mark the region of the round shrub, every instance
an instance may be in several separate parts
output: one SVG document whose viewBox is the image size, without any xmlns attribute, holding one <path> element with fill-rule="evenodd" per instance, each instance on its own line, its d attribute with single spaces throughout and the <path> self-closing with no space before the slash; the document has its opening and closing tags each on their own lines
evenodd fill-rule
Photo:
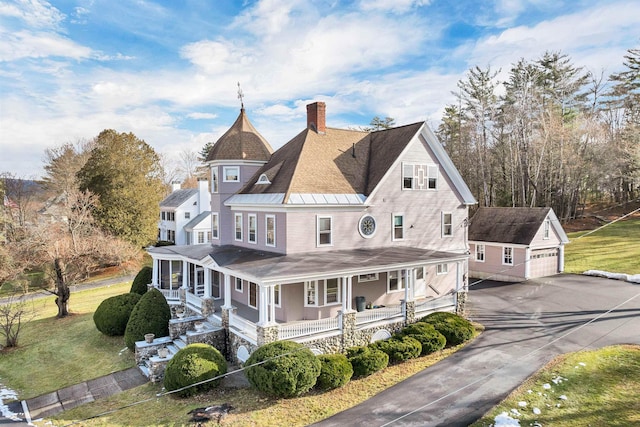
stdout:
<svg viewBox="0 0 640 427">
<path fill-rule="evenodd" d="M 139 301 L 135 306 L 132 312 L 126 327 L 124 336 L 126 346 L 133 351 L 135 346 L 135 341 L 142 341 L 146 333 L 152 333 L 157 337 L 169 336 L 168 325 L 171 315 L 170 308 L 163 295 L 158 289 L 151 289 L 141 297 Z"/>
<path fill-rule="evenodd" d="M 351 364 L 345 355 L 341 354 L 329 354 L 317 356 L 321 363 L 321 370 L 316 383 L 317 387 L 323 390 L 327 390 L 341 387 L 347 383 L 352 377 L 354 372 Z"/>
<path fill-rule="evenodd" d="M 381 350 L 375 349 L 368 347 L 354 347 L 347 349 L 347 358 L 353 367 L 354 377 L 366 377 L 388 366 L 389 360 L 389 356 Z"/>
<path fill-rule="evenodd" d="M 277 341 L 265 345 L 257 349 L 245 362 L 247 378 L 253 387 L 267 394 L 278 397 L 291 397 L 298 396 L 308 391 L 315 385 L 321 369 L 321 363 L 312 352 L 301 344 L 289 341 Z"/>
<path fill-rule="evenodd" d="M 435 329 L 443 335 L 446 339 L 446 344 L 452 346 L 460 344 L 470 339 L 474 333 L 474 327 L 469 321 L 453 313 L 445 312 L 434 312 L 419 320 L 421 322 L 425 322 L 433 325 Z"/>
<path fill-rule="evenodd" d="M 422 346 L 421 355 L 426 355 L 442 349 L 446 344 L 446 338 L 441 333 L 436 330 L 432 324 L 423 322 L 418 322 L 405 327 L 400 333 L 401 335 L 413 337 L 420 342 Z"/>
<path fill-rule="evenodd" d="M 153 271 L 151 267 L 145 265 L 138 273 L 133 280 L 130 292 L 133 293 L 137 293 L 143 295 L 147 292 L 148 288 L 148 284 L 152 283 L 152 275 Z"/>
<path fill-rule="evenodd" d="M 227 372 L 227 365 L 226 361 L 220 352 L 215 348 L 210 345 L 202 343 L 195 343 L 187 346 L 178 351 L 168 363 L 164 373 L 164 386 L 168 391 L 172 391 L 211 379 L 224 374 Z M 175 393 L 182 397 L 190 396 L 207 391 L 215 387 L 219 384 L 220 380 L 218 379 L 200 384 Z"/>
<path fill-rule="evenodd" d="M 128 293 L 108 298 L 102 301 L 94 313 L 93 319 L 97 329 L 102 333 L 109 336 L 120 336 L 124 335 L 126 327 L 132 311 L 141 298 L 140 294 L 134 293 Z"/>
<path fill-rule="evenodd" d="M 380 341 L 370 344 L 370 348 L 381 350 L 389 356 L 389 363 L 400 363 L 413 358 L 420 356 L 422 349 L 420 342 L 414 338 L 409 336 L 396 335 L 389 339 Z"/>
</svg>

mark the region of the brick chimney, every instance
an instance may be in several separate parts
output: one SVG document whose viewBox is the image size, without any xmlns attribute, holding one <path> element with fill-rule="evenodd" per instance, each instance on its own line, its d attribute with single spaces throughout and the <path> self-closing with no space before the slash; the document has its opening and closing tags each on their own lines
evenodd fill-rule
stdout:
<svg viewBox="0 0 640 427">
<path fill-rule="evenodd" d="M 315 102 L 307 105 L 307 128 L 316 131 L 317 133 L 324 134 L 326 131 L 326 120 L 325 116 L 326 104 L 323 102 Z"/>
</svg>

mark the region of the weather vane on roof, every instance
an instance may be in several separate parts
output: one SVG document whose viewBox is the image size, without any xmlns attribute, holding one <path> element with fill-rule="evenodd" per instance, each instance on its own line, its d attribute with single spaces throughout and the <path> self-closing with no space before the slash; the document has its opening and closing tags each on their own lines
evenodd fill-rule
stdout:
<svg viewBox="0 0 640 427">
<path fill-rule="evenodd" d="M 244 109 L 244 105 L 243 101 L 244 95 L 242 90 L 240 86 L 240 84 L 238 81 L 238 93 L 237 98 L 240 99 L 241 103 L 241 109 L 245 110 Z"/>
</svg>

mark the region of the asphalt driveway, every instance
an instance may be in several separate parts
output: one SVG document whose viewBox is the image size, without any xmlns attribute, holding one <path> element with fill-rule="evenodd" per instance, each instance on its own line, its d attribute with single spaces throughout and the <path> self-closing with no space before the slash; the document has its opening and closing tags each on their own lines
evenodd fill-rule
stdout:
<svg viewBox="0 0 640 427">
<path fill-rule="evenodd" d="M 457 353 L 357 406 L 318 423 L 313 426 L 468 426 L 505 397 L 522 382 L 558 354 L 622 343 L 640 344 L 640 285 L 600 278 L 576 275 L 559 275 L 543 279 L 515 284 L 505 284 L 497 282 L 483 282 L 471 288 L 470 296 L 469 317 L 485 326 L 485 332 L 474 342 Z"/>
</svg>

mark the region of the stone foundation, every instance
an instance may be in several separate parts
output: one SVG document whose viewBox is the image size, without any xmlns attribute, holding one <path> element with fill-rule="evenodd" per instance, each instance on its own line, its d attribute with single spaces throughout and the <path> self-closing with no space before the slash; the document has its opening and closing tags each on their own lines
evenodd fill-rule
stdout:
<svg viewBox="0 0 640 427">
<path fill-rule="evenodd" d="M 456 295 L 456 309 L 455 313 L 463 317 L 466 317 L 466 308 L 468 296 L 468 292 L 458 292 Z"/>
</svg>

